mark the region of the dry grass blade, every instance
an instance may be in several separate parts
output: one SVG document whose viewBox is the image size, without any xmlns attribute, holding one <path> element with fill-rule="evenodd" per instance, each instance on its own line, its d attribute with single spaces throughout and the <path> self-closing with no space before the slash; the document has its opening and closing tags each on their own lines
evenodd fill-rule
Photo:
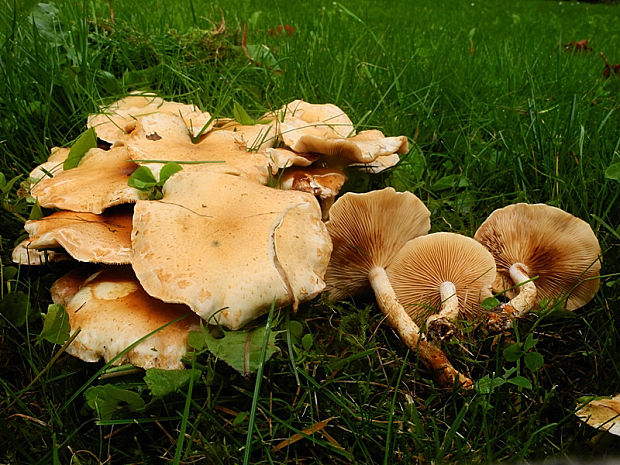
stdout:
<svg viewBox="0 0 620 465">
<path fill-rule="evenodd" d="M 316 423 L 301 431 L 301 433 L 297 433 L 293 435 L 286 440 L 282 441 L 271 449 L 272 452 L 276 452 L 298 441 L 311 436 L 317 432 L 322 432 L 331 420 L 337 417 L 331 417 L 327 419 Z M 331 443 L 337 447 L 342 448 L 330 435 L 326 435 L 326 439 Z"/>
</svg>

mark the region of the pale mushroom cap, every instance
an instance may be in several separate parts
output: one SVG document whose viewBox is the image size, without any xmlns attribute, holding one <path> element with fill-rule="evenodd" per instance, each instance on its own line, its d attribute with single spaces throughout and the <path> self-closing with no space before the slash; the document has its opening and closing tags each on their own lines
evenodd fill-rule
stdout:
<svg viewBox="0 0 620 465">
<path fill-rule="evenodd" d="M 30 239 L 25 239 L 14 248 L 12 252 L 12 261 L 17 264 L 24 265 L 44 265 L 48 263 L 57 262 L 71 259 L 70 256 L 62 251 L 52 250 L 48 250 L 47 248 L 37 249 L 30 247 Z"/>
<path fill-rule="evenodd" d="M 93 274 L 91 267 L 85 266 L 81 266 L 70 271 L 55 281 L 50 288 L 50 292 L 52 300 L 55 304 L 59 304 L 66 307 L 69 302 L 75 295 L 83 285 L 87 278 Z"/>
<path fill-rule="evenodd" d="M 113 264 L 125 264 L 130 263 L 131 255 L 131 230 L 132 214 L 130 210 L 122 209 L 100 215 L 65 211 L 56 212 L 38 220 L 31 220 L 26 222 L 25 229 L 29 234 L 29 238 L 22 242 L 15 250 L 13 254 L 13 260 L 18 263 L 27 264 L 37 264 L 37 255 L 31 255 L 32 250 L 62 247 L 70 256 L 79 261 Z M 28 262 L 24 263 L 24 253 Z M 31 263 L 34 256 L 35 263 Z"/>
<path fill-rule="evenodd" d="M 80 212 L 100 213 L 107 208 L 117 205 L 128 203 L 132 203 L 141 198 L 145 198 L 146 194 L 127 185 L 130 176 L 138 166 L 130 160 L 126 147 L 120 146 L 110 150 L 92 149 L 86 154 L 77 167 L 63 171 L 51 178 L 47 177 L 43 178 L 33 186 L 31 193 L 43 208 L 55 208 Z"/>
<path fill-rule="evenodd" d="M 332 256 L 325 278 L 329 299 L 337 300 L 360 293 L 368 288 L 368 272 L 375 267 L 386 267 L 405 243 L 418 236 L 427 234 L 430 228 L 430 212 L 416 196 L 409 192 L 398 193 L 392 187 L 362 194 L 346 193 L 335 202 L 329 211 L 329 220 L 326 224 L 332 240 L 333 248 Z"/>
<path fill-rule="evenodd" d="M 578 418 L 595 428 L 607 431 L 617 436 L 620 436 L 620 393 L 611 398 L 607 399 L 596 399 L 591 401 L 586 405 L 577 410 L 575 414 Z"/>
<path fill-rule="evenodd" d="M 531 204 L 519 203 L 496 210 L 485 220 L 473 237 L 483 244 L 495 257 L 498 275 L 494 291 L 498 292 L 513 286 L 508 270 L 513 263 L 521 263 L 526 266 L 530 278 L 539 277 L 533 281 L 537 290 L 536 300 L 558 298 L 569 294 L 566 304 L 566 310 L 576 310 L 591 300 L 599 289 L 600 257 L 601 250 L 597 239 L 588 223 L 558 208 L 542 204 Z M 509 292 L 509 298 L 517 293 Z"/>
<path fill-rule="evenodd" d="M 271 169 L 273 175 L 277 174 L 278 170 L 284 168 L 288 168 L 294 166 L 306 167 L 311 165 L 311 164 L 319 159 L 319 155 L 303 153 L 297 153 L 291 150 L 284 148 L 266 148 L 263 155 L 268 158 Z"/>
<path fill-rule="evenodd" d="M 140 201 L 135 207 L 132 238 L 133 252 L 133 266 L 140 281 L 148 293 L 165 301 L 187 304 L 203 318 L 209 320 L 212 315 L 220 324 L 235 329 L 268 311 L 274 299 L 277 307 L 312 298 L 324 289 L 323 278 L 331 250 L 331 245 L 316 198 L 303 192 L 284 191 L 261 186 L 241 177 L 207 171 L 179 172 L 166 183 L 162 201 Z"/>
<path fill-rule="evenodd" d="M 439 232 L 415 238 L 403 246 L 387 268 L 387 273 L 398 300 L 416 323 L 421 326 L 431 314 L 440 313 L 442 301 L 440 286 L 446 281 L 454 284 L 459 305 L 459 315 L 470 320 L 481 313 L 480 302 L 491 295 L 491 289 L 496 273 L 494 258 L 481 244 L 466 236 L 448 232 Z"/>
<path fill-rule="evenodd" d="M 269 177 L 269 160 L 262 154 L 247 151 L 245 134 L 226 130 L 215 130 L 211 132 L 198 143 L 193 143 L 182 120 L 176 116 L 168 114 L 153 114 L 139 119 L 136 128 L 128 139 L 127 146 L 132 160 L 136 160 L 138 164 L 147 166 L 157 177 L 163 163 L 151 163 L 138 160 L 159 160 L 189 162 L 207 162 L 199 164 L 183 164 L 184 171 L 198 170 L 203 171 L 207 170 L 222 173 L 241 175 L 261 184 L 266 184 Z"/>
<path fill-rule="evenodd" d="M 243 125 L 235 121 L 221 126 L 221 130 L 232 131 L 235 135 L 235 140 L 247 150 L 252 151 L 262 151 L 274 147 L 277 139 L 276 122 L 270 122 L 265 124 Z"/>
<path fill-rule="evenodd" d="M 47 161 L 39 165 L 32 170 L 29 175 L 30 182 L 35 182 L 41 179 L 50 177 L 49 175 L 55 176 L 63 171 L 63 163 L 69 155 L 70 148 L 53 147 L 51 153 Z"/>
<path fill-rule="evenodd" d="M 82 328 L 79 334 L 67 348 L 67 352 L 85 361 L 94 362 L 102 358 L 107 362 L 116 356 L 127 347 L 141 338 L 179 317 L 186 315 L 184 319 L 157 332 L 133 348 L 114 362 L 114 366 L 127 363 L 143 368 L 182 369 L 183 365 L 181 359 L 188 351 L 187 339 L 190 331 L 199 330 L 199 319 L 185 306 L 165 303 L 151 297 L 145 293 L 129 267 L 112 267 L 96 273 L 88 278 L 66 305 L 72 332 Z"/>
<path fill-rule="evenodd" d="M 340 191 L 347 178 L 345 174 L 340 170 L 317 167 L 297 168 L 289 168 L 285 170 L 280 180 L 282 189 L 289 190 L 295 190 L 310 193 L 320 198 L 324 198 L 335 197 Z"/>
<path fill-rule="evenodd" d="M 209 113 L 200 111 L 195 105 L 166 101 L 153 94 L 143 94 L 139 95 L 131 95 L 102 108 L 101 113 L 89 115 L 87 126 L 94 128 L 99 138 L 114 145 L 125 141 L 127 134 L 134 129 L 138 118 L 155 113 L 166 113 L 180 117 L 185 124 L 186 129 L 194 136 L 198 135 L 204 126 L 208 124 L 203 133 L 208 132 L 213 126 L 214 122 Z"/>
</svg>

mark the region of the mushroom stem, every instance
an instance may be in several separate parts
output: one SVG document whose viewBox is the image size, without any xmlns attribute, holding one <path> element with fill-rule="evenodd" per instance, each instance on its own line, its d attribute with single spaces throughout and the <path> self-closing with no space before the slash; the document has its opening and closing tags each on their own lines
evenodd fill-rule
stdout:
<svg viewBox="0 0 620 465">
<path fill-rule="evenodd" d="M 533 281 L 531 281 L 527 267 L 521 263 L 515 263 L 508 269 L 512 280 L 519 289 L 518 295 L 511 300 L 508 304 L 513 310 L 513 314 L 516 318 L 522 316 L 534 307 L 536 300 L 537 290 Z"/>
<path fill-rule="evenodd" d="M 427 335 L 430 340 L 435 343 L 439 343 L 443 340 L 451 337 L 454 331 L 453 321 L 457 319 L 459 315 L 459 304 L 458 297 L 456 293 L 456 286 L 450 281 L 441 282 L 440 288 L 441 308 L 439 312 L 428 317 L 426 321 L 427 331 Z"/>
<path fill-rule="evenodd" d="M 373 267 L 367 275 L 375 294 L 380 309 L 385 314 L 389 324 L 395 328 L 403 342 L 413 351 L 417 352 L 420 359 L 433 374 L 442 386 L 453 386 L 456 381 L 465 388 L 470 388 L 474 385 L 470 379 L 457 371 L 451 364 L 444 353 L 439 349 L 421 338 L 419 328 L 413 321 L 399 302 L 383 267 Z"/>
</svg>

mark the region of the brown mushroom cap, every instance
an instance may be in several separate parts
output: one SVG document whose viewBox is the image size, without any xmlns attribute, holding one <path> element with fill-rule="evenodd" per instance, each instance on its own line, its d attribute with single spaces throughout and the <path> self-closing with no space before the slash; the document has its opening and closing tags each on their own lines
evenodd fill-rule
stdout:
<svg viewBox="0 0 620 465">
<path fill-rule="evenodd" d="M 322 199 L 326 198 L 335 197 L 339 192 L 347 178 L 343 172 L 335 169 L 316 167 L 299 168 L 289 168 L 284 171 L 280 180 L 280 188 L 287 190 L 295 190 L 310 193 Z"/>
<path fill-rule="evenodd" d="M 140 281 L 148 293 L 167 302 L 185 303 L 207 321 L 213 316 L 222 325 L 235 329 L 268 311 L 274 299 L 277 307 L 313 298 L 324 289 L 323 278 L 331 250 L 331 244 L 316 199 L 307 193 L 274 189 L 259 185 L 241 177 L 205 171 L 181 171 L 168 180 L 164 187 L 164 198 L 160 201 L 140 201 L 135 208 L 132 238 L 133 252 L 132 264 Z"/>
<path fill-rule="evenodd" d="M 182 358 L 188 350 L 187 339 L 190 331 L 199 330 L 199 320 L 186 306 L 164 303 L 151 297 L 143 290 L 129 267 L 114 267 L 102 270 L 89 277 L 66 305 L 72 332 L 82 328 L 79 334 L 67 348 L 67 352 L 85 361 L 94 362 L 102 358 L 107 362 L 116 356 L 134 342 L 181 316 L 186 316 L 184 319 L 162 329 L 141 342 L 114 362 L 114 366 L 128 362 L 146 369 L 154 367 L 165 369 L 178 369 L 183 368 Z"/>
<path fill-rule="evenodd" d="M 362 292 L 368 288 L 368 272 L 375 267 L 386 267 L 405 243 L 418 236 L 427 234 L 430 228 L 430 212 L 416 196 L 409 192 L 398 193 L 392 188 L 385 189 L 362 194 L 346 193 L 335 202 L 329 213 L 329 220 L 326 224 L 333 243 L 333 251 L 325 278 L 329 298 L 334 301 Z"/>
<path fill-rule="evenodd" d="M 110 150 L 92 149 L 86 154 L 77 167 L 58 173 L 51 178 L 47 177 L 43 178 L 33 186 L 31 193 L 43 208 L 55 208 L 80 212 L 101 213 L 106 208 L 126 203 L 134 203 L 137 199 L 145 198 L 146 194 L 127 185 L 130 176 L 138 166 L 129 159 L 129 155 L 125 147 L 120 146 Z"/>
<path fill-rule="evenodd" d="M 69 255 L 78 261 L 115 264 L 125 264 L 130 263 L 131 255 L 131 230 L 132 214 L 130 210 L 120 209 L 100 215 L 65 211 L 56 212 L 42 219 L 27 221 L 24 227 L 29 234 L 29 238 L 22 242 L 13 252 L 13 262 L 24 264 L 40 264 L 39 256 L 36 252 L 32 255 L 31 250 L 43 249 L 64 248 Z"/>
<path fill-rule="evenodd" d="M 592 427 L 606 431 L 620 437 L 620 393 L 610 398 L 604 398 L 591 400 L 588 404 L 583 406 L 574 413 L 579 419 L 585 422 Z"/>
<path fill-rule="evenodd" d="M 33 183 L 41 179 L 50 177 L 50 175 L 55 176 L 63 171 L 63 163 L 69 155 L 70 148 L 53 147 L 47 161 L 34 168 L 29 175 L 29 179 Z"/>
<path fill-rule="evenodd" d="M 441 285 L 445 282 L 454 283 L 459 306 L 459 313 L 463 318 L 471 319 L 480 313 L 480 302 L 491 295 L 490 289 L 495 278 L 495 262 L 493 257 L 482 245 L 471 238 L 458 234 L 446 232 L 441 232 L 418 237 L 405 244 L 387 267 L 386 271 L 398 299 L 410 316 L 418 325 L 422 325 L 431 314 L 438 313 L 442 306 Z"/>
<path fill-rule="evenodd" d="M 95 271 L 90 266 L 86 265 L 84 266 L 80 266 L 70 271 L 56 280 L 52 285 L 50 289 L 51 298 L 54 303 L 62 305 L 66 307 L 70 300 L 72 299 L 82 286 L 88 277 L 92 275 Z"/>
<path fill-rule="evenodd" d="M 159 160 L 189 162 L 207 162 L 199 164 L 183 164 L 184 171 L 199 170 L 241 175 L 258 183 L 266 184 L 269 177 L 269 160 L 262 154 L 247 151 L 248 142 L 243 133 L 224 130 L 216 130 L 211 132 L 197 143 L 193 143 L 182 120 L 177 116 L 166 114 L 153 114 L 139 119 L 136 128 L 128 139 L 127 145 L 131 158 L 141 165 L 147 166 L 157 176 L 163 164 L 139 160 Z"/>
<path fill-rule="evenodd" d="M 599 288 L 600 258 L 601 250 L 597 239 L 588 223 L 558 208 L 542 204 L 531 204 L 519 203 L 496 210 L 485 220 L 473 237 L 485 246 L 495 257 L 498 275 L 494 289 L 495 293 L 518 284 L 512 282 L 509 272 L 511 265 L 518 263 L 525 265 L 530 278 L 539 277 L 533 281 L 537 290 L 536 301 L 543 299 L 552 299 L 567 295 L 566 310 L 576 310 L 591 300 Z M 512 298 L 519 292 L 509 291 L 508 296 Z"/>
<path fill-rule="evenodd" d="M 204 129 L 203 134 L 207 132 L 212 128 L 214 123 L 209 113 L 200 111 L 197 106 L 167 101 L 153 94 L 140 93 L 131 95 L 102 108 L 100 113 L 89 116 L 87 126 L 95 128 L 97 137 L 114 145 L 125 141 L 127 134 L 134 129 L 137 119 L 143 116 L 155 113 L 165 113 L 178 116 L 183 120 L 187 129 L 192 135 L 197 136 L 208 122 L 210 124 Z"/>
</svg>

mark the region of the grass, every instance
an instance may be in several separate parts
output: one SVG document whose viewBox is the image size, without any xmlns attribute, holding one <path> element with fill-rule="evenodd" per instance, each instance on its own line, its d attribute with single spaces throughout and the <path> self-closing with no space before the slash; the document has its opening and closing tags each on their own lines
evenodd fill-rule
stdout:
<svg viewBox="0 0 620 465">
<path fill-rule="evenodd" d="M 602 50 L 613 64 L 619 62 L 618 6 L 546 1 L 491 2 L 397 1 L 360 6 L 357 2 L 188 2 L 169 4 L 115 1 L 112 25 L 107 2 L 57 2 L 35 8 L 35 2 L 3 2 L 0 11 L 0 153 L 0 169 L 8 179 L 28 172 L 47 157 L 52 146 L 69 144 L 83 131 L 87 114 L 132 90 L 149 88 L 167 98 L 194 103 L 218 116 L 230 116 L 236 101 L 254 117 L 296 98 L 338 104 L 361 129 L 379 128 L 389 135 L 407 134 L 414 147 L 395 170 L 373 177 L 352 177 L 346 188 L 359 191 L 390 185 L 416 194 L 430 207 L 433 231 L 452 231 L 471 235 L 493 209 L 518 201 L 550 203 L 589 221 L 599 238 L 604 256 L 601 288 L 591 304 L 569 315 L 551 309 L 523 322 L 516 333 L 493 339 L 474 328 L 447 349 L 454 363 L 482 382 L 471 396 L 437 389 L 426 372 L 386 326 L 369 298 L 330 304 L 319 298 L 293 315 L 286 309 L 273 317 L 280 352 L 261 365 L 262 377 L 246 378 L 206 353 L 199 357 L 200 378 L 163 399 L 151 396 L 141 373 L 92 381 L 102 364 L 87 364 L 63 354 L 48 365 L 60 346 L 37 341 L 52 282 L 67 265 L 13 269 L 9 253 L 23 232 L 23 221 L 7 210 L 1 216 L 3 290 L 0 325 L 0 463 L 192 463 L 487 463 L 569 456 L 598 458 L 620 454 L 618 443 L 579 423 L 573 413 L 576 398 L 583 395 L 610 395 L 620 391 L 618 304 L 620 299 L 619 259 L 620 217 L 618 181 L 604 177 L 609 166 L 620 161 L 620 78 L 603 78 Z M 112 385 L 138 393 L 146 406 L 133 412 L 131 401 L 111 419 L 99 419 L 79 391 L 90 385 Z M 529 333 L 538 341 L 530 351 L 542 354 L 545 363 L 541 370 L 529 371 L 522 357 L 509 361 L 502 349 L 525 339 Z M 270 53 L 254 55 L 261 66 L 250 64 L 241 47 L 243 24 L 248 23 L 247 45 L 268 45 Z M 594 50 L 586 55 L 565 50 L 563 44 L 587 38 Z M 13 308 L 28 310 L 30 317 L 17 327 L 8 316 Z M 294 27 L 293 35 L 270 35 L 268 30 L 284 23 Z M 6 204 L 18 203 L 13 189 Z M 29 215 L 24 200 L 19 215 Z"/>
</svg>

